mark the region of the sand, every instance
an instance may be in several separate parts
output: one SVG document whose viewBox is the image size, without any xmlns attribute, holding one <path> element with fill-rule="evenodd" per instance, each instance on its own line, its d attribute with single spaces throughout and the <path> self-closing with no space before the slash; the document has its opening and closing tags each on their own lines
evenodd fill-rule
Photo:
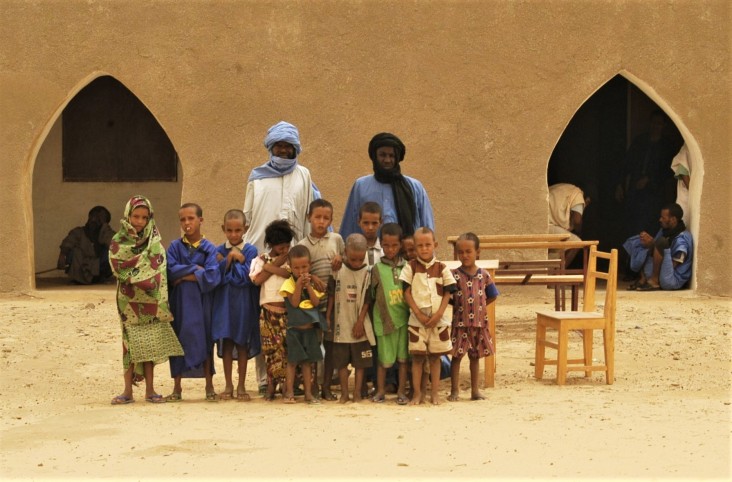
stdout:
<svg viewBox="0 0 732 482">
<path fill-rule="evenodd" d="M 534 311 L 552 306 L 549 291 L 504 290 L 497 308 L 498 349 L 496 387 L 484 390 L 486 401 L 471 402 L 467 369 L 460 374 L 463 400 L 434 406 L 402 407 L 395 404 L 393 394 L 386 403 L 288 405 L 255 397 L 251 402 L 205 402 L 202 380 L 185 380 L 183 403 L 145 404 L 142 389 L 135 389 L 136 404 L 112 407 L 109 400 L 122 389 L 120 336 L 112 285 L 90 288 L 72 288 L 64 285 L 25 293 L 0 296 L 2 386 L 0 400 L 1 439 L 0 474 L 4 480 L 34 478 L 216 479 L 408 479 L 547 478 L 730 478 L 732 302 L 729 298 L 711 298 L 688 293 L 618 293 L 616 384 L 606 385 L 601 372 L 586 380 L 575 371 L 565 387 L 555 386 L 550 366 L 543 381 L 533 379 Z M 156 386 L 161 393 L 169 393 L 172 385 L 167 364 L 156 367 Z M 254 396 L 257 384 L 250 375 L 247 386 Z M 220 360 L 216 388 L 223 389 Z M 446 396 L 450 381 L 442 381 L 441 392 Z"/>
</svg>

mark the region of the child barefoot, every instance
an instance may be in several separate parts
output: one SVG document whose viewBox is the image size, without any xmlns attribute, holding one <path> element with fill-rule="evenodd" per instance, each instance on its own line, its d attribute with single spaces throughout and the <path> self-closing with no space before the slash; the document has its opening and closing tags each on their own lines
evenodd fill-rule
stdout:
<svg viewBox="0 0 732 482">
<path fill-rule="evenodd" d="M 422 226 L 414 234 L 417 259 L 410 261 L 402 271 L 400 278 L 405 284 L 404 296 L 411 310 L 408 326 L 409 334 L 409 353 L 413 356 L 412 367 L 413 392 L 412 405 L 423 403 L 423 397 L 421 384 L 425 359 L 430 363 L 431 400 L 434 405 L 439 404 L 440 361 L 441 355 L 450 353 L 452 349 L 450 337 L 450 319 L 445 313 L 451 294 L 455 289 L 455 281 L 449 269 L 435 258 L 434 252 L 437 247 L 433 230 Z"/>
<path fill-rule="evenodd" d="M 329 287 L 327 318 L 332 321 L 333 342 L 331 346 L 334 366 L 338 369 L 341 388 L 340 404 L 349 401 L 348 386 L 349 371 L 347 366 L 351 364 L 355 369 L 355 381 L 353 401 L 358 402 L 362 401 L 361 387 L 363 383 L 364 369 L 372 365 L 373 354 L 371 348 L 375 341 L 368 313 L 370 301 L 370 279 L 368 266 L 365 262 L 367 247 L 366 239 L 363 235 L 355 233 L 347 237 L 345 249 L 345 261 L 341 269 L 333 273 L 333 277 Z"/>
<path fill-rule="evenodd" d="M 314 397 L 312 391 L 312 364 L 322 360 L 323 358 L 317 331 L 317 327 L 321 326 L 321 319 L 317 309 L 323 294 L 315 290 L 312 284 L 310 272 L 311 265 L 309 249 L 302 245 L 298 245 L 291 248 L 288 255 L 288 260 L 292 275 L 289 279 L 285 281 L 280 289 L 280 295 L 284 298 L 287 311 L 287 332 L 286 336 L 287 354 L 287 367 L 286 390 L 284 397 L 284 403 L 294 403 L 294 382 L 297 365 L 301 367 L 305 391 L 305 401 L 312 403 L 319 403 L 319 398 Z"/>
<path fill-rule="evenodd" d="M 285 305 L 283 298 L 280 294 L 280 288 L 290 275 L 286 264 L 291 242 L 295 235 L 294 231 L 286 220 L 277 220 L 272 222 L 266 227 L 264 240 L 270 251 L 259 256 L 252 264 L 250 276 L 256 286 L 260 286 L 260 295 L 259 302 L 261 306 L 260 319 L 260 330 L 262 349 L 266 363 L 267 383 L 265 398 L 268 402 L 274 400 L 275 394 L 275 389 L 278 384 L 282 390 L 286 379 L 287 355 L 285 343 L 287 324 L 287 317 Z"/>
<path fill-rule="evenodd" d="M 453 295 L 452 343 L 453 347 L 451 369 L 451 393 L 447 400 L 454 401 L 459 400 L 459 372 L 462 359 L 466 353 L 470 362 L 471 400 L 483 400 L 484 398 L 479 389 L 479 358 L 493 355 L 494 351 L 488 328 L 488 305 L 494 302 L 499 293 L 488 272 L 475 265 L 480 253 L 480 240 L 474 233 L 467 233 L 460 236 L 456 243 L 456 250 L 462 266 L 452 271 L 457 285 L 457 290 Z"/>
<path fill-rule="evenodd" d="M 402 282 L 398 279 L 405 264 L 400 254 L 401 227 L 395 223 L 386 223 L 381 230 L 381 246 L 384 254 L 371 271 L 371 286 L 374 293 L 373 328 L 376 336 L 378 352 L 377 391 L 371 401 L 379 403 L 385 401 L 387 371 L 397 362 L 398 366 L 397 404 L 404 405 L 409 402 L 405 390 L 407 374 L 408 350 L 407 324 L 409 316 L 409 308 L 404 300 Z"/>
<path fill-rule="evenodd" d="M 140 195 L 131 197 L 126 206 L 121 228 L 113 237 L 109 255 L 112 272 L 118 281 L 117 296 L 117 306 L 121 321 L 123 345 L 124 392 L 111 400 L 113 405 L 133 403 L 132 392 L 133 376 L 144 376 L 146 384 L 145 400 L 154 403 L 166 402 L 153 388 L 154 364 L 166 362 L 170 356 L 182 356 L 183 350 L 170 324 L 173 319 L 168 305 L 167 268 L 165 250 L 161 243 L 161 237 L 153 219 L 152 206 L 146 198 Z"/>
<path fill-rule="evenodd" d="M 257 251 L 254 246 L 243 241 L 243 237 L 247 229 L 244 214 L 241 210 L 233 209 L 226 212 L 222 228 L 228 241 L 217 248 L 217 257 L 221 279 L 221 283 L 214 292 L 212 325 L 212 338 L 218 342 L 219 354 L 222 358 L 225 378 L 225 389 L 220 395 L 221 400 L 228 400 L 234 397 L 232 376 L 233 360 L 238 359 L 238 379 L 236 398 L 240 401 L 249 401 L 250 397 L 246 392 L 245 384 L 248 359 L 258 355 L 261 349 L 259 325 L 259 287 L 253 284 L 249 275 L 251 263 L 257 256 Z"/>
</svg>

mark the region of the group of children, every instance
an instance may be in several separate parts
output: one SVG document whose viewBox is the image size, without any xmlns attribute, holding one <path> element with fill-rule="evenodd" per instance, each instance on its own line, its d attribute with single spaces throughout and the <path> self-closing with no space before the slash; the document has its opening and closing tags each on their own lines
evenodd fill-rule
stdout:
<svg viewBox="0 0 732 482">
<path fill-rule="evenodd" d="M 304 398 L 307 403 L 360 401 L 369 396 L 373 402 L 385 402 L 387 373 L 396 372 L 396 402 L 400 405 L 425 403 L 427 376 L 431 383 L 431 402 L 438 405 L 441 357 L 452 355 L 450 400 L 459 400 L 459 365 L 466 353 L 470 361 L 471 399 L 484 399 L 478 388 L 478 359 L 494 354 L 488 328 L 488 306 L 499 294 L 488 273 L 474 263 L 479 256 L 479 238 L 470 232 L 459 237 L 456 247 L 461 267 L 451 270 L 434 256 L 437 244 L 433 230 L 422 226 L 411 236 L 404 236 L 398 223 L 382 224 L 381 206 L 369 201 L 360 208 L 359 225 L 363 234 L 352 234 L 345 240 L 331 230 L 333 206 L 323 198 L 312 202 L 307 213 L 312 232 L 293 246 L 294 232 L 286 220 L 275 220 L 265 228 L 266 253 L 243 241 L 248 226 L 243 212 L 235 209 L 226 212 L 222 226 L 227 241 L 216 248 L 200 231 L 204 217 L 200 206 L 188 202 L 179 208 L 179 219 L 183 236 L 162 251 L 149 200 L 137 195 L 128 203 L 122 225 L 110 248 L 111 266 L 118 279 L 118 304 L 123 332 L 125 391 L 111 401 L 115 404 L 132 403 L 132 384 L 146 379 L 146 400 L 153 403 L 182 401 L 182 378 L 205 377 L 206 400 L 233 399 L 250 401 L 245 388 L 247 360 L 263 352 L 268 382 L 265 400 L 275 400 L 278 386 L 284 403 L 295 403 L 299 381 L 304 385 Z M 153 366 L 169 357 L 174 389 L 166 398 L 156 393 L 153 386 Z M 223 360 L 225 387 L 221 394 L 214 390 L 214 346 Z M 330 391 L 335 370 L 341 387 L 339 399 Z M 151 325 L 158 328 L 137 334 L 137 345 L 130 344 L 131 334 Z M 232 373 L 234 360 L 238 360 L 238 379 L 235 393 Z M 353 395 L 349 395 L 350 365 L 355 373 Z M 140 304 L 140 294 L 148 296 L 147 305 Z M 125 242 L 130 249 L 118 249 Z M 374 385 L 369 393 L 367 380 Z"/>
</svg>

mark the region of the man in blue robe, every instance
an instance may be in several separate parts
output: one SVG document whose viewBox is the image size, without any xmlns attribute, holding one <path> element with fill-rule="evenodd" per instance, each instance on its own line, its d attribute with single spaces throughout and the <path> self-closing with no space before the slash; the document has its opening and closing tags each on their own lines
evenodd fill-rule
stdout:
<svg viewBox="0 0 732 482">
<path fill-rule="evenodd" d="M 405 235 L 412 235 L 417 228 L 424 226 L 434 229 L 434 220 L 432 208 L 428 195 L 421 182 L 415 179 L 401 174 L 400 163 L 404 160 L 406 149 L 399 137 L 389 133 L 380 133 L 373 137 L 369 144 L 368 152 L 372 161 L 374 174 L 361 177 L 353 184 L 342 219 L 339 232 L 344 239 L 353 233 L 361 233 L 358 223 L 360 207 L 367 201 L 377 202 L 382 207 L 382 223 L 399 223 Z"/>
</svg>

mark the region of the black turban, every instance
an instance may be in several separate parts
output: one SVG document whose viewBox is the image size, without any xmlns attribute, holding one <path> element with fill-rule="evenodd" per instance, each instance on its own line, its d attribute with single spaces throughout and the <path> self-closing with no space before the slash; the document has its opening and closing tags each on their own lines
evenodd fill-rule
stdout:
<svg viewBox="0 0 732 482">
<path fill-rule="evenodd" d="M 379 133 L 372 138 L 369 144 L 368 152 L 373 164 L 374 177 L 378 182 L 391 185 L 397 212 L 397 218 L 404 235 L 412 235 L 415 229 L 414 224 L 417 210 L 412 187 L 401 173 L 399 164 L 404 158 L 407 149 L 398 137 L 390 133 Z M 395 163 L 394 168 L 387 170 L 382 169 L 377 160 L 376 151 L 381 147 L 393 147 L 395 154 Z"/>
</svg>

